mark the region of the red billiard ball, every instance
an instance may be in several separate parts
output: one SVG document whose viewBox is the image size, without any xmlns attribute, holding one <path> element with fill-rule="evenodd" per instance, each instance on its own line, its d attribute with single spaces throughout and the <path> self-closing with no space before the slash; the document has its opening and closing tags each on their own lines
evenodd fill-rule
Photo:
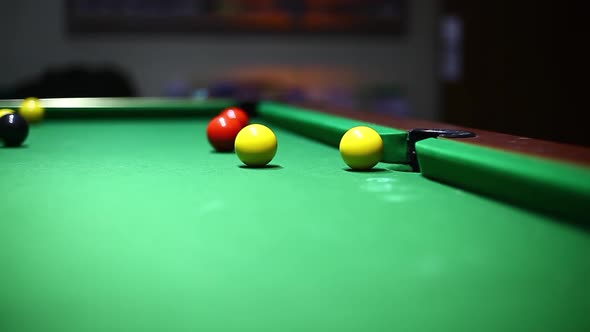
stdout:
<svg viewBox="0 0 590 332">
<path fill-rule="evenodd" d="M 220 113 L 220 115 L 225 116 L 229 118 L 235 119 L 239 121 L 243 127 L 247 126 L 249 123 L 249 117 L 247 113 L 247 112 L 240 108 L 236 107 L 231 107 L 224 110 Z"/>
<path fill-rule="evenodd" d="M 207 136 L 210 143 L 215 149 L 216 151 L 223 152 L 233 151 L 234 147 L 234 142 L 237 135 L 242 128 L 240 122 L 235 119 L 220 115 L 211 120 L 207 128 Z"/>
</svg>

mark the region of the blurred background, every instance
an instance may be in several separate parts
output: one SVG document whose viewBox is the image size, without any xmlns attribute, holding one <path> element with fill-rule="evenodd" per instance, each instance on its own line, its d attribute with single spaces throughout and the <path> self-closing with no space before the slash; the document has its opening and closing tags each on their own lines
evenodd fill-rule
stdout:
<svg viewBox="0 0 590 332">
<path fill-rule="evenodd" d="M 465 126 L 582 145 L 590 145 L 585 123 L 586 114 L 584 69 L 588 58 L 578 47 L 586 40 L 584 10 L 564 1 L 375 0 L 42 0 L 1 1 L 0 98 L 107 96 L 138 96 L 269 98 L 293 102 L 315 102 L 396 116 L 442 121 Z"/>
</svg>

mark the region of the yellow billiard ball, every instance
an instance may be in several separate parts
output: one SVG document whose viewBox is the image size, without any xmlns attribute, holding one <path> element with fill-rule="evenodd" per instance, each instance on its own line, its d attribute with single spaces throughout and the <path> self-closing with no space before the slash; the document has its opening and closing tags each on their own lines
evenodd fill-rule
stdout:
<svg viewBox="0 0 590 332">
<path fill-rule="evenodd" d="M 33 97 L 31 97 L 24 100 L 21 105 L 18 113 L 29 123 L 36 123 L 42 121 L 45 111 L 41 104 L 40 100 Z"/>
<path fill-rule="evenodd" d="M 0 118 L 5 115 L 9 114 L 13 114 L 14 112 L 13 110 L 9 109 L 0 109 Z"/>
<path fill-rule="evenodd" d="M 343 136 L 340 142 L 339 149 L 344 162 L 353 170 L 369 170 L 382 160 L 383 152 L 383 141 L 381 137 L 374 129 L 364 126 L 359 126 L 349 129 Z"/>
<path fill-rule="evenodd" d="M 239 159 L 248 166 L 255 167 L 262 167 L 269 163 L 275 156 L 277 149 L 277 139 L 273 131 L 269 128 L 260 124 L 252 124 L 243 128 L 236 137 L 235 142 L 235 151 Z"/>
</svg>

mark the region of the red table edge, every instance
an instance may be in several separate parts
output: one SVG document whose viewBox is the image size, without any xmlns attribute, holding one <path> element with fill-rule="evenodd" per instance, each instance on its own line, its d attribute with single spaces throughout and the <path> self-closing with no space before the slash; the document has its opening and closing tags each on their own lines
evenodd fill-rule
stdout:
<svg viewBox="0 0 590 332">
<path fill-rule="evenodd" d="M 336 108 L 333 106 L 328 106 L 321 104 L 305 103 L 303 104 L 293 104 L 293 105 L 335 115 L 405 130 L 417 128 L 440 128 L 466 130 L 474 132 L 478 135 L 472 138 L 464 138 L 460 139 L 462 142 L 485 146 L 502 150 L 540 157 L 565 162 L 573 163 L 581 166 L 590 167 L 590 148 L 519 136 L 465 127 L 427 120 L 401 118 L 388 115 L 348 108 Z"/>
</svg>

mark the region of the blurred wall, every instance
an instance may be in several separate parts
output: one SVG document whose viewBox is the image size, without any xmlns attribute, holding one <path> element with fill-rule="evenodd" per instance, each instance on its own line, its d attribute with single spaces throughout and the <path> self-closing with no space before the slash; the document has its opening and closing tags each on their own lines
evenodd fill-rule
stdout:
<svg viewBox="0 0 590 332">
<path fill-rule="evenodd" d="M 409 0 L 409 25 L 407 36 L 386 39 L 356 37 L 352 38 L 256 36 L 241 37 L 192 35 L 182 36 L 130 36 L 74 37 L 66 35 L 64 24 L 64 5 L 62 0 L 21 0 L 17 1 L 0 1 L 0 12 L 2 16 L 0 31 L 3 49 L 0 53 L 1 76 L 0 85 L 12 84 L 17 81 L 33 77 L 49 66 L 64 65 L 72 62 L 98 64 L 113 63 L 127 70 L 133 77 L 141 95 L 161 95 L 166 82 L 191 76 L 201 77 L 204 82 L 222 72 L 241 66 L 270 64 L 295 66 L 316 65 L 342 66 L 364 74 L 368 80 L 375 82 L 396 82 L 406 87 L 411 110 L 418 117 L 434 119 L 438 118 L 438 89 L 435 74 L 435 55 L 438 0 Z"/>
</svg>

